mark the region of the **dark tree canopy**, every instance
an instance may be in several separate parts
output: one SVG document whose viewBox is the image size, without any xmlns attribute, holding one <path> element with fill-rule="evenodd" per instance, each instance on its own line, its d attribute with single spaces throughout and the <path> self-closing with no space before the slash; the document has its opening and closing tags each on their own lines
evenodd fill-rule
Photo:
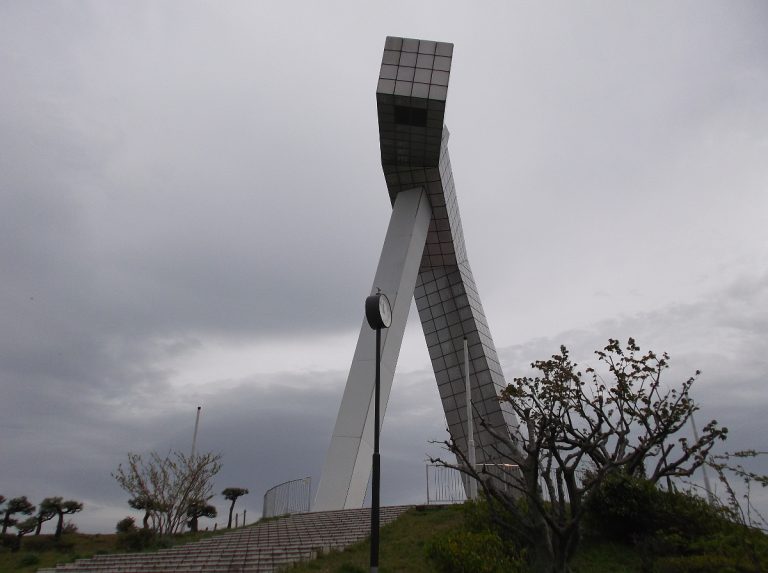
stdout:
<svg viewBox="0 0 768 573">
<path fill-rule="evenodd" d="M 215 518 L 217 515 L 217 511 L 215 507 L 202 500 L 197 500 L 190 503 L 187 510 L 187 517 L 189 518 L 188 525 L 192 532 L 198 532 L 198 520 L 200 517 Z"/>
<path fill-rule="evenodd" d="M 59 539 L 63 533 L 64 525 L 64 516 L 68 514 L 73 514 L 83 510 L 83 503 L 73 500 L 65 500 L 61 497 L 50 497 L 44 499 L 40 505 L 41 516 L 44 512 L 47 515 L 58 516 L 58 519 L 54 538 Z"/>
<path fill-rule="evenodd" d="M 35 536 L 40 534 L 43 523 L 52 519 L 57 516 L 57 512 L 53 507 L 44 505 L 45 500 L 42 501 L 38 509 L 37 515 L 35 517 L 37 524 L 35 531 Z"/>
<path fill-rule="evenodd" d="M 17 530 L 17 536 L 20 538 L 29 533 L 35 530 L 37 526 L 37 521 L 36 517 L 29 517 L 22 521 L 18 522 L 15 526 Z"/>
<path fill-rule="evenodd" d="M 10 499 L 4 509 L 4 516 L 2 522 L 2 534 L 6 533 L 8 527 L 13 526 L 17 524 L 17 520 L 12 518 L 11 516 L 16 514 L 29 515 L 35 512 L 35 506 L 29 502 L 26 496 L 22 496 L 16 498 Z"/>
<path fill-rule="evenodd" d="M 225 488 L 222 492 L 222 494 L 226 499 L 231 501 L 229 512 L 228 523 L 227 528 L 231 528 L 233 511 L 236 500 L 240 497 L 249 493 L 249 490 L 244 488 L 231 487 Z"/>
<path fill-rule="evenodd" d="M 149 522 L 154 512 L 158 512 L 162 509 L 162 505 L 150 496 L 145 494 L 143 494 L 129 500 L 128 503 L 130 507 L 144 512 L 144 516 L 142 522 L 143 529 L 149 529 Z"/>
</svg>

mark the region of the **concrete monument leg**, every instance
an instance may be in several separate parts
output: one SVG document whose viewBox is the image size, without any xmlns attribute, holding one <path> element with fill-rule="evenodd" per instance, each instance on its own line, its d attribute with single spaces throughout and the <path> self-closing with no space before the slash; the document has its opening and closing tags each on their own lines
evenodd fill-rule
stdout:
<svg viewBox="0 0 768 573">
<path fill-rule="evenodd" d="M 314 511 L 361 507 L 363 502 L 370 473 L 373 448 L 373 398 L 375 371 L 375 332 L 363 321 L 337 420 L 313 507 Z M 400 193 L 395 202 L 371 292 L 375 293 L 378 287 L 388 297 L 392 308 L 392 325 L 382 331 L 381 380 L 381 395 L 382 415 L 386 408 L 418 273 L 432 211 L 424 190 L 419 187 Z"/>
</svg>

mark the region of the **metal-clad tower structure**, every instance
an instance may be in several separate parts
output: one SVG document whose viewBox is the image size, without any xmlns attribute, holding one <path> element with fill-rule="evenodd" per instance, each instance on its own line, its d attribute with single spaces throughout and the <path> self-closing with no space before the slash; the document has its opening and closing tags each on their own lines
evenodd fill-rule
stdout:
<svg viewBox="0 0 768 573">
<path fill-rule="evenodd" d="M 453 54 L 453 44 L 405 38 L 387 37 L 377 87 L 377 103 L 382 166 L 393 210 L 371 293 L 378 287 L 391 299 L 393 311 L 392 326 L 383 332 L 381 401 L 385 410 L 412 297 L 416 302 L 450 434 L 464 452 L 467 446 L 467 425 L 463 351 L 465 337 L 469 347 L 469 374 L 476 421 L 479 415 L 497 432 L 509 432 L 518 425 L 512 410 L 498 400 L 499 393 L 506 385 L 467 256 L 447 146 L 449 133 L 443 123 Z M 375 334 L 363 321 L 350 372 L 314 504 L 314 510 L 350 508 L 362 506 L 371 469 Z M 477 463 L 494 463 L 506 450 L 476 423 L 475 436 Z"/>
</svg>

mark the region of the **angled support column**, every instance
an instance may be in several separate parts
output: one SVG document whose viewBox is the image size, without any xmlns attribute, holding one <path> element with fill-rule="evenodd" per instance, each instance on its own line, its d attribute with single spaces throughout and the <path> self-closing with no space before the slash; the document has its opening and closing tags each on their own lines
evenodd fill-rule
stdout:
<svg viewBox="0 0 768 573">
<path fill-rule="evenodd" d="M 375 333 L 363 319 L 353 360 L 313 508 L 314 511 L 361 507 L 364 499 L 371 468 L 371 457 L 373 450 L 373 400 L 375 369 Z M 392 327 L 382 330 L 381 388 L 382 422 L 384 417 L 413 294 L 419 274 L 419 269 L 432 213 L 426 191 L 421 186 L 400 192 L 395 202 L 371 292 L 375 294 L 377 287 L 389 298 L 392 309 Z"/>
</svg>

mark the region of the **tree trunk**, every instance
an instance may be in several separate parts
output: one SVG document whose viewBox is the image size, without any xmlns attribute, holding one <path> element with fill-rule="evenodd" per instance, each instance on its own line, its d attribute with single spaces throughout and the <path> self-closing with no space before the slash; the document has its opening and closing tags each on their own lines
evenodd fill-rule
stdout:
<svg viewBox="0 0 768 573">
<path fill-rule="evenodd" d="M 556 568 L 555 560 L 551 540 L 548 533 L 545 528 L 542 533 L 533 543 L 533 558 L 531 564 L 531 571 L 534 573 L 560 573 L 560 570 Z"/>
<path fill-rule="evenodd" d="M 197 532 L 198 530 L 198 519 L 196 516 L 190 519 L 189 523 L 190 531 L 193 532 Z"/>
<path fill-rule="evenodd" d="M 63 531 L 63 527 L 64 515 L 63 511 L 58 511 L 58 520 L 54 537 L 58 540 L 61 536 Z"/>
<path fill-rule="evenodd" d="M 148 529 L 148 524 L 150 517 L 150 511 L 146 510 L 145 513 L 143 520 L 143 529 Z"/>
<path fill-rule="evenodd" d="M 233 509 L 235 504 L 236 499 L 233 499 L 231 505 L 229 509 L 229 515 L 227 529 L 231 528 L 232 522 Z"/>
<path fill-rule="evenodd" d="M 42 516 L 39 516 L 38 519 L 38 523 L 36 528 L 35 533 L 36 536 L 40 535 L 43 522 Z"/>
<path fill-rule="evenodd" d="M 6 513 L 3 520 L 2 529 L 2 535 L 5 535 L 9 524 L 9 519 L 11 514 L 10 512 L 6 512 Z"/>
</svg>

